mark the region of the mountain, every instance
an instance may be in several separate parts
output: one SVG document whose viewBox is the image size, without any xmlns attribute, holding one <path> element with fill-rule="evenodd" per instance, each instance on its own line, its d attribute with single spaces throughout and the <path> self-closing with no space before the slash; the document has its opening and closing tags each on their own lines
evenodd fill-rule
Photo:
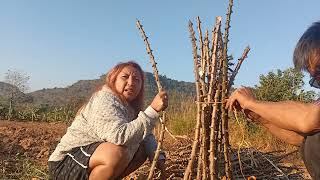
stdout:
<svg viewBox="0 0 320 180">
<path fill-rule="evenodd" d="M 26 96 L 33 98 L 33 104 L 37 105 L 60 106 L 67 106 L 72 105 L 76 106 L 82 103 L 89 98 L 92 93 L 102 84 L 105 77 L 105 74 L 99 78 L 101 79 L 89 80 L 81 80 L 65 88 L 58 88 L 44 89 L 36 91 L 26 94 Z M 177 94 L 181 94 L 185 96 L 195 96 L 195 88 L 194 83 L 174 80 L 166 77 L 167 76 L 160 76 L 159 78 L 161 83 L 164 88 L 168 91 L 169 95 L 174 93 Z M 152 73 L 146 72 L 145 76 L 146 78 L 145 86 L 145 90 L 146 102 L 150 102 L 154 95 L 158 92 L 155 80 Z"/>
<path fill-rule="evenodd" d="M 98 78 L 97 80 L 81 80 L 65 88 L 60 88 L 44 89 L 36 91 L 29 93 L 29 95 L 33 97 L 33 103 L 37 105 L 60 106 L 64 106 L 72 104 L 76 104 L 80 101 L 81 101 L 85 100 L 88 96 L 88 95 L 92 94 L 94 90 L 101 82 Z"/>
<path fill-rule="evenodd" d="M 33 101 L 32 96 L 25 94 L 18 89 L 17 87 L 10 84 L 4 82 L 0 82 L 0 99 L 5 100 L 11 99 L 10 98 L 12 93 L 16 94 L 14 95 L 15 99 L 14 100 L 19 103 L 26 103 L 31 102 Z"/>
</svg>

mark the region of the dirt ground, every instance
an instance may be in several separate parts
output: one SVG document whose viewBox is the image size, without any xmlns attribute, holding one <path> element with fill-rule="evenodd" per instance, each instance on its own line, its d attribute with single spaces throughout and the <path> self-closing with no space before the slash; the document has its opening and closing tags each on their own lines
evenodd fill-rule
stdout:
<svg viewBox="0 0 320 180">
<path fill-rule="evenodd" d="M 26 122 L 4 121 L 0 121 L 0 155 L 0 159 L 3 159 L 9 156 L 13 156 L 19 154 L 34 158 L 34 160 L 42 165 L 46 165 L 50 153 L 50 149 L 54 149 L 57 143 L 64 134 L 65 134 L 67 126 L 62 123 L 40 123 Z"/>
<path fill-rule="evenodd" d="M 62 123 L 40 123 L 26 122 L 6 121 L 0 120 L 0 179 L 30 179 L 33 177 L 38 177 L 37 179 L 47 178 L 46 172 L 47 170 L 47 161 L 50 153 L 55 147 L 61 138 L 65 133 L 67 126 Z M 36 170 L 40 172 L 32 172 Z"/>
<path fill-rule="evenodd" d="M 7 176 L 5 175 L 17 173 L 20 168 L 26 168 L 25 165 L 20 165 L 24 161 L 17 161 L 18 157 L 28 158 L 30 161 L 43 168 L 42 174 L 46 173 L 48 157 L 54 149 L 57 144 L 66 131 L 67 125 L 63 123 L 49 123 L 27 122 L 6 121 L 0 120 L 0 179 L 12 177 L 8 179 L 21 179 L 17 176 Z M 179 138 L 179 142 L 174 141 L 172 138 L 168 137 L 166 141 L 171 141 L 164 147 L 167 153 L 167 168 L 171 179 L 181 179 L 185 168 L 187 164 L 189 155 L 191 150 L 191 141 L 186 138 L 182 137 Z M 148 170 L 149 165 L 145 164 L 135 173 L 131 175 L 129 179 L 144 179 Z M 301 173 L 297 176 L 292 176 L 292 179 L 308 179 L 307 172 L 302 175 Z M 304 171 L 303 167 L 298 167 L 288 173 L 292 174 L 301 170 Z M 290 162 L 286 162 L 285 164 L 290 164 Z M 288 166 L 286 170 L 287 172 Z"/>
</svg>

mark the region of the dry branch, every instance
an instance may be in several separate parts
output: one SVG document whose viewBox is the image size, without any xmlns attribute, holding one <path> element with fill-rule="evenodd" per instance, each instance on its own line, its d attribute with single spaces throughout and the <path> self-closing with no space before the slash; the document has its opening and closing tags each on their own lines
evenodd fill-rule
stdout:
<svg viewBox="0 0 320 180">
<path fill-rule="evenodd" d="M 213 88 L 214 90 L 215 79 L 216 81 L 217 61 L 217 57 L 218 39 L 218 32 L 220 32 L 221 24 L 221 16 L 219 16 L 216 18 L 216 22 L 213 33 L 212 34 L 212 45 L 211 60 L 210 65 L 211 67 L 209 73 L 210 78 L 209 85 L 208 97 L 207 98 L 208 102 L 210 102 L 213 96 L 214 93 L 215 95 Z"/>
<path fill-rule="evenodd" d="M 159 77 L 158 74 L 157 66 L 156 66 L 157 64 L 154 58 L 154 56 L 150 47 L 150 45 L 148 41 L 148 37 L 146 35 L 144 29 L 143 31 L 143 26 L 141 25 L 139 20 L 137 20 L 136 23 L 137 28 L 139 29 L 142 37 L 145 43 L 147 52 L 149 56 L 150 61 L 151 65 L 152 63 L 153 73 L 158 89 L 158 91 L 161 91 L 162 87 L 160 83 Z"/>
<path fill-rule="evenodd" d="M 192 46 L 193 51 L 194 67 L 195 82 L 196 86 L 197 98 L 197 109 L 196 126 L 194 140 L 192 147 L 192 150 L 189 162 L 184 174 L 184 180 L 187 180 L 192 177 L 191 176 L 193 167 L 193 165 L 196 155 L 197 148 L 198 146 L 199 134 L 201 123 L 201 112 L 200 93 L 199 73 L 198 70 L 198 58 L 197 47 L 196 42 L 195 33 L 193 29 L 193 25 L 191 21 L 189 21 L 189 29 Z"/>
<path fill-rule="evenodd" d="M 232 179 L 232 173 L 229 150 L 230 148 L 229 140 L 228 127 L 228 113 L 226 112 L 225 105 L 225 99 L 227 98 L 228 92 L 228 51 L 229 33 L 231 17 L 232 12 L 233 0 L 229 0 L 229 3 L 227 13 L 225 28 L 224 38 L 223 43 L 224 41 L 223 53 L 222 82 L 222 94 L 221 101 L 223 102 L 221 110 L 222 124 L 222 132 L 223 136 L 224 152 L 225 166 L 226 178 L 228 179 Z"/>
<path fill-rule="evenodd" d="M 241 65 L 245 59 L 246 57 L 247 59 L 247 54 L 249 53 L 250 49 L 250 48 L 248 45 L 244 50 L 243 54 L 242 54 L 241 58 L 238 59 L 238 62 L 234 70 L 233 71 L 232 76 L 231 74 L 228 86 L 228 89 L 229 91 L 234 82 L 235 78 L 235 77 L 237 74 L 241 66 Z"/>
<path fill-rule="evenodd" d="M 139 20 L 137 20 L 136 24 L 138 28 L 139 29 L 146 46 L 147 53 L 149 54 L 150 61 L 152 65 L 153 69 L 153 74 L 155 78 L 159 93 L 162 89 L 162 86 L 161 86 L 158 74 L 157 66 L 156 66 L 157 64 L 152 53 L 149 42 L 144 30 L 143 31 L 142 25 L 141 25 Z M 164 133 L 166 128 L 165 125 L 165 111 L 163 111 L 163 115 L 161 123 L 161 131 L 157 147 L 148 176 L 148 180 L 152 179 L 155 167 L 159 157 L 163 141 L 164 137 Z"/>
</svg>

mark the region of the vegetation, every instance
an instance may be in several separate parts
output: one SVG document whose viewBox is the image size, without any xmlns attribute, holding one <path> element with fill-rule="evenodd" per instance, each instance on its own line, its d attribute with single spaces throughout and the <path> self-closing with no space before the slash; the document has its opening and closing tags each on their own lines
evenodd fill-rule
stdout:
<svg viewBox="0 0 320 180">
<path fill-rule="evenodd" d="M 310 102 L 315 99 L 316 95 L 314 91 L 307 91 L 305 92 L 302 88 L 304 84 L 303 80 L 303 76 L 302 72 L 295 71 L 292 67 L 283 71 L 279 70 L 279 69 L 275 72 L 270 72 L 266 75 L 261 75 L 259 85 L 255 85 L 255 94 L 257 98 L 261 100 L 277 102 L 277 101 L 290 100 L 294 100 L 306 102 Z"/>
<path fill-rule="evenodd" d="M 303 79 L 304 75 L 300 72 L 297 71 L 292 68 L 289 68 L 285 70 L 276 70 L 276 72 L 271 71 L 265 75 L 260 75 L 260 80 L 258 85 L 255 85 L 255 88 L 252 89 L 256 97 L 260 100 L 276 102 L 281 101 L 290 100 L 306 102 L 310 102 L 314 101 L 316 97 L 316 93 L 313 91 L 304 91 L 302 88 L 304 84 Z M 249 123 L 251 124 L 247 124 L 247 128 L 250 133 L 259 132 L 264 133 L 260 127 L 254 124 Z"/>
<path fill-rule="evenodd" d="M 49 177 L 47 173 L 47 169 L 33 161 L 32 158 L 27 157 L 23 155 L 17 154 L 16 156 L 4 160 L 0 160 L 1 169 L 0 170 L 0 179 L 18 179 L 22 180 L 39 179 L 48 179 Z"/>
<path fill-rule="evenodd" d="M 24 92 L 28 90 L 29 89 L 29 85 L 28 82 L 30 78 L 29 76 L 23 73 L 16 70 L 13 71 L 9 69 L 5 76 L 5 82 L 6 82 L 11 85 L 9 89 L 9 105 L 7 118 L 9 121 L 12 117 L 16 100 L 18 96 L 19 92 Z"/>
</svg>

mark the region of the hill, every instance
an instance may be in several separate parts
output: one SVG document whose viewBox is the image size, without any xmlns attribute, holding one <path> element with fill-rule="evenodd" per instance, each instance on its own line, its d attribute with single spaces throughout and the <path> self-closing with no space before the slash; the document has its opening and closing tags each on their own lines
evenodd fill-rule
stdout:
<svg viewBox="0 0 320 180">
<path fill-rule="evenodd" d="M 86 100 L 103 82 L 105 75 L 102 75 L 99 79 L 89 80 L 81 80 L 67 87 L 63 88 L 52 88 L 44 89 L 32 92 L 25 94 L 19 91 L 19 96 L 23 97 L 27 97 L 32 100 L 31 102 L 35 105 L 60 106 L 67 106 L 72 105 L 76 106 Z M 180 94 L 184 96 L 195 96 L 195 90 L 194 83 L 174 80 L 166 77 L 167 76 L 161 76 L 159 77 L 163 87 L 171 94 Z M 145 76 L 146 78 L 146 82 L 145 91 L 146 101 L 149 102 L 153 96 L 157 93 L 157 89 L 155 81 L 153 77 L 152 73 L 146 72 Z M 10 96 L 9 91 L 12 86 L 9 84 L 0 82 L 0 96 L 7 98 Z"/>
<path fill-rule="evenodd" d="M 0 99 L 1 101 L 5 101 L 9 99 L 10 99 L 12 91 L 13 92 L 15 93 L 15 101 L 19 103 L 32 102 L 33 100 L 31 95 L 25 94 L 22 92 L 16 87 L 10 84 L 4 82 L 0 82 Z"/>
</svg>

